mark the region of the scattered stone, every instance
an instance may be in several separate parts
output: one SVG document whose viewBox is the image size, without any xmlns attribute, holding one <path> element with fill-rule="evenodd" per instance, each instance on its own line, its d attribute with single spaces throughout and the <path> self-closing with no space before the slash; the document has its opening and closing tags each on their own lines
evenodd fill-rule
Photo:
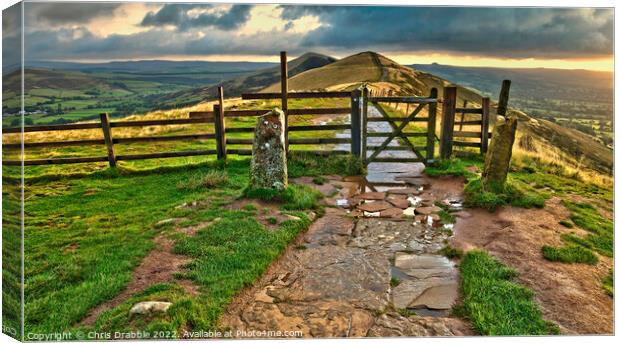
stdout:
<svg viewBox="0 0 620 343">
<path fill-rule="evenodd" d="M 140 315 L 149 314 L 157 312 L 163 313 L 167 311 L 167 309 L 173 304 L 169 302 L 155 301 L 144 301 L 146 302 L 141 302 L 134 305 L 130 310 L 130 315 Z"/>
<path fill-rule="evenodd" d="M 286 151 L 284 141 L 284 127 L 285 118 L 284 113 L 278 109 L 274 109 L 266 114 L 258 117 L 255 129 L 254 140 L 250 170 L 250 189 L 269 189 L 282 190 L 288 185 L 288 181 Z"/>
<path fill-rule="evenodd" d="M 167 218 L 169 219 L 164 219 L 159 221 L 154 225 L 159 226 L 161 226 L 170 223 L 175 223 L 175 224 L 183 220 L 182 218 Z"/>
<path fill-rule="evenodd" d="M 426 217 L 428 216 L 424 215 L 415 215 L 414 220 L 417 222 L 424 222 L 426 221 Z"/>
<path fill-rule="evenodd" d="M 414 240 L 409 243 L 409 249 L 410 249 L 414 252 L 420 252 L 424 250 L 424 245 Z"/>
<path fill-rule="evenodd" d="M 348 208 L 349 206 L 349 201 L 346 199 L 337 199 L 336 201 L 336 205 L 341 207 Z"/>
<path fill-rule="evenodd" d="M 409 200 L 408 202 L 407 198 L 392 198 L 391 196 L 387 198 L 386 201 L 393 205 L 393 206 L 402 209 L 406 209 L 408 206 L 409 208 Z"/>
<path fill-rule="evenodd" d="M 315 220 L 317 216 L 315 212 L 311 211 L 307 214 L 307 216 L 310 221 L 314 221 Z"/>
<path fill-rule="evenodd" d="M 281 214 L 287 219 L 285 220 L 289 220 L 298 221 L 302 219 L 300 218 L 299 217 L 287 214 Z"/>
<path fill-rule="evenodd" d="M 407 199 L 411 207 L 412 206 L 416 207 L 419 206 L 421 204 L 422 200 L 421 198 L 417 196 L 412 196 L 414 197 L 408 197 Z"/>
<path fill-rule="evenodd" d="M 376 201 L 378 202 L 373 202 L 369 203 L 367 202 L 363 204 L 358 206 L 358 210 L 359 209 L 363 211 L 374 212 L 382 211 L 392 207 L 392 205 L 386 202 L 382 201 Z"/>
<path fill-rule="evenodd" d="M 403 215 L 407 217 L 414 217 L 415 215 L 415 208 L 413 207 L 409 207 L 404 210 L 403 211 Z"/>
<path fill-rule="evenodd" d="M 419 207 L 415 209 L 415 212 L 418 214 L 428 215 L 440 212 L 442 210 L 440 207 L 434 206 L 430 206 L 426 207 Z"/>
<path fill-rule="evenodd" d="M 441 218 L 436 214 L 431 214 L 427 216 L 427 220 L 430 218 L 432 221 L 428 223 L 430 225 L 434 227 L 438 227 L 441 226 Z"/>
<path fill-rule="evenodd" d="M 398 217 L 402 216 L 403 212 L 403 210 L 399 208 L 390 208 L 380 212 L 380 217 L 385 218 L 389 218 Z"/>
<path fill-rule="evenodd" d="M 385 199 L 386 195 L 384 192 L 365 192 L 367 193 L 362 193 L 357 195 L 356 198 L 364 200 L 381 200 Z"/>
<path fill-rule="evenodd" d="M 380 217 L 381 215 L 381 213 L 379 212 L 374 212 L 364 211 L 363 213 L 364 217 Z"/>
</svg>

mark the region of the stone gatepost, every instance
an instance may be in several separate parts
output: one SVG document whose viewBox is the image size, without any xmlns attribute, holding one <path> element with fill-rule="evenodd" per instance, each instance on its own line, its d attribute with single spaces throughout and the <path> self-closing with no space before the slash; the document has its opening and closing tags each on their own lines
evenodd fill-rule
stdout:
<svg viewBox="0 0 620 343">
<path fill-rule="evenodd" d="M 507 178 L 512 154 L 512 150 L 515 139 L 518 121 L 516 116 L 508 117 L 497 117 L 506 119 L 502 121 L 497 121 L 494 128 L 491 142 L 485 160 L 485 164 L 482 176 L 482 184 L 486 191 L 498 191 L 502 189 Z"/>
<path fill-rule="evenodd" d="M 250 189 L 267 189 L 282 190 L 286 188 L 288 184 L 287 163 L 285 144 L 285 133 L 284 129 L 285 117 L 283 112 L 277 108 L 262 116 L 258 117 L 255 129 L 250 172 Z"/>
</svg>

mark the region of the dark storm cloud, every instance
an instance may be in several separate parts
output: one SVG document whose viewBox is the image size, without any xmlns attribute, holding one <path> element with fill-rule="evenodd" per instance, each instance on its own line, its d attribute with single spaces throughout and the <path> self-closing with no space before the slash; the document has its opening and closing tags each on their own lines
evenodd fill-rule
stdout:
<svg viewBox="0 0 620 343">
<path fill-rule="evenodd" d="M 3 74 L 15 70 L 21 63 L 21 44 L 22 22 L 21 11 L 22 13 L 22 3 L 18 3 L 2 11 L 2 38 L 3 42 L 2 55 L 2 60 Z"/>
<path fill-rule="evenodd" d="M 228 10 L 211 13 L 202 13 L 193 16 L 187 13 L 194 9 L 206 9 L 213 8 L 213 5 L 185 4 L 166 4 L 156 12 L 151 11 L 144 17 L 141 23 L 142 26 L 156 26 L 172 25 L 183 31 L 191 28 L 202 27 L 214 27 L 223 30 L 233 30 L 244 24 L 249 18 L 252 5 L 233 5 Z"/>
<path fill-rule="evenodd" d="M 324 47 L 344 50 L 382 47 L 396 51 L 432 51 L 453 52 L 500 57 L 533 57 L 552 58 L 597 56 L 612 54 L 613 30 L 613 11 L 609 9 L 491 8 L 455 8 L 350 6 L 283 6 L 281 18 L 287 20 L 294 20 L 309 15 L 317 16 L 323 25 L 307 34 L 301 44 L 308 47 Z"/>
<path fill-rule="evenodd" d="M 45 22 L 49 24 L 86 23 L 95 18 L 102 16 L 111 16 L 115 10 L 123 4 L 121 3 L 79 3 L 75 2 L 53 3 L 25 2 L 25 12 L 32 20 Z"/>
<path fill-rule="evenodd" d="M 294 54 L 306 52 L 294 47 L 288 42 L 299 41 L 298 37 L 293 34 L 279 31 L 237 37 L 234 32 L 224 31 L 215 31 L 201 37 L 189 32 L 172 31 L 158 28 L 128 35 L 113 34 L 106 37 L 99 37 L 82 28 L 63 28 L 51 31 L 38 31 L 27 34 L 25 45 L 27 60 L 64 59 L 77 58 L 81 59 L 96 58 L 94 59 L 111 58 L 123 59 L 128 58 L 144 58 L 149 56 L 176 55 L 242 54 L 273 55 L 274 51 L 287 50 Z"/>
</svg>

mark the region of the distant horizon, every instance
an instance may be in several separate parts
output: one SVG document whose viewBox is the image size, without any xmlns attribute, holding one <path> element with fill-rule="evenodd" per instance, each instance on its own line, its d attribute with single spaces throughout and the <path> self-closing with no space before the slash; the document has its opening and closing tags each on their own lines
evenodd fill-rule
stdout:
<svg viewBox="0 0 620 343">
<path fill-rule="evenodd" d="M 25 61 L 26 65 L 29 63 L 38 62 L 68 63 L 85 64 L 102 64 L 111 63 L 134 62 L 203 62 L 258 63 L 266 63 L 279 64 L 279 57 L 267 60 L 263 59 L 259 60 L 243 59 L 226 60 L 220 59 L 196 59 L 194 55 L 193 58 L 184 59 L 180 58 L 177 59 L 173 58 L 125 58 L 102 60 L 96 60 L 92 59 L 86 60 L 75 59 L 65 60 L 46 59 Z M 404 63 L 392 58 L 387 54 L 381 54 L 404 66 L 417 65 L 438 65 L 454 67 L 479 68 L 502 69 L 525 69 L 530 70 L 539 69 L 554 70 L 583 71 L 609 73 L 614 73 L 613 65 L 611 70 L 604 69 L 570 68 L 539 66 L 523 67 L 515 66 L 511 66 L 479 65 L 463 64 L 430 62 L 424 62 Z M 296 56 L 290 56 L 288 61 L 300 57 L 305 54 L 303 54 Z M 348 56 L 340 57 L 326 55 L 339 59 L 345 58 Z M 317 53 L 310 51 L 306 53 Z"/>
<path fill-rule="evenodd" d="M 17 20 L 22 9 L 19 4 L 3 11 L 3 41 L 5 47 L 18 46 L 23 38 L 26 57 L 38 60 L 95 63 L 122 61 L 153 60 L 232 62 L 278 62 L 278 51 L 287 50 L 290 56 L 299 56 L 308 50 L 340 58 L 358 51 L 374 50 L 403 65 L 436 63 L 450 66 L 505 68 L 541 68 L 614 72 L 613 39 L 614 11 L 608 8 L 571 8 L 553 7 L 537 8 L 491 7 L 372 6 L 260 4 L 223 4 L 132 2 L 79 3 L 29 2 L 24 4 L 24 23 Z M 15 65 L 21 58 L 18 49 L 3 49 L 4 65 Z M 352 25 L 360 21 L 365 25 Z"/>
</svg>

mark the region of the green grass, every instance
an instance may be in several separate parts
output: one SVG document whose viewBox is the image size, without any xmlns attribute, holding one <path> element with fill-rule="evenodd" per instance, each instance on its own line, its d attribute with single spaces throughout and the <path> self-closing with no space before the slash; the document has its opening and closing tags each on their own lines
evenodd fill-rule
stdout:
<svg viewBox="0 0 620 343">
<path fill-rule="evenodd" d="M 196 190 L 202 188 L 209 188 L 222 187 L 227 185 L 229 181 L 228 175 L 225 171 L 219 170 L 210 170 L 205 173 L 199 172 L 189 177 L 188 179 L 180 181 L 177 185 L 177 189 L 181 189 Z"/>
<path fill-rule="evenodd" d="M 190 296 L 174 285 L 158 285 L 130 299 L 117 308 L 102 315 L 95 325 L 96 330 L 131 329 L 178 329 L 187 324 L 196 329 L 213 329 L 220 314 L 235 293 L 253 282 L 290 242 L 311 223 L 302 209 L 317 210 L 320 194 L 306 186 L 291 186 L 282 205 L 289 214 L 302 219 L 280 222 L 278 230 L 266 230 L 256 219 L 260 209 L 227 210 L 225 205 L 241 196 L 248 182 L 249 159 L 232 159 L 226 164 L 210 162 L 181 167 L 167 166 L 151 169 L 109 169 L 88 174 L 62 175 L 45 175 L 27 178 L 26 191 L 26 241 L 25 274 L 26 296 L 25 318 L 26 332 L 59 332 L 72 328 L 95 306 L 116 296 L 131 279 L 133 270 L 154 246 L 152 239 L 159 234 L 167 234 L 177 241 L 176 252 L 195 257 L 187 272 L 179 277 L 192 279 L 205 292 L 196 298 Z M 166 299 L 175 303 L 168 314 L 144 322 L 126 317 L 128 308 L 138 300 L 147 299 Z M 200 231 L 193 237 L 186 237 L 173 230 L 172 224 L 155 225 L 166 218 L 183 218 L 178 225 L 189 226 L 208 221 L 214 221 L 208 228 Z M 318 175 L 321 167 L 330 163 L 315 156 L 316 168 L 305 169 L 310 173 Z M 11 288 L 5 287 L 5 308 L 10 310 Z M 13 231 L 5 224 L 2 228 L 6 238 Z M 195 202 L 199 205 L 189 208 L 178 205 Z M 4 279 L 9 282 L 14 273 L 8 274 L 5 268 Z M 3 200 L 11 189 L 5 186 Z M 7 324 L 13 319 L 6 314 Z M 5 208 L 10 210 L 10 204 L 5 202 Z M 5 185 L 12 178 L 5 178 Z M 295 161 L 289 163 L 295 169 Z M 12 257 L 5 255 L 7 262 Z"/>
<path fill-rule="evenodd" d="M 560 220 L 559 223 L 561 225 L 568 228 L 572 228 L 574 227 L 573 223 L 567 220 Z"/>
<path fill-rule="evenodd" d="M 464 256 L 460 266 L 461 287 L 463 298 L 463 304 L 456 312 L 468 318 L 477 332 L 483 335 L 511 335 L 515 336 L 556 334 L 560 332 L 556 325 L 544 320 L 540 310 L 533 299 L 533 292 L 515 281 L 516 272 L 502 264 L 485 252 L 481 251 L 471 251 Z"/>
<path fill-rule="evenodd" d="M 569 244 L 558 248 L 546 245 L 542 247 L 542 251 L 544 258 L 550 261 L 569 263 L 582 263 L 594 265 L 598 262 L 597 256 L 590 250 L 581 246 L 573 244 Z"/>
<path fill-rule="evenodd" d="M 484 163 L 482 156 L 478 155 L 472 155 L 465 158 L 453 158 L 445 160 L 439 160 L 425 169 L 426 174 L 433 177 L 444 176 L 460 176 L 468 178 L 472 178 L 477 175 L 468 169 L 474 167 L 481 169 Z"/>
<path fill-rule="evenodd" d="M 282 203 L 282 209 L 291 210 L 318 209 L 319 205 L 319 201 L 322 197 L 322 193 L 306 185 L 290 184 L 287 188 L 281 191 L 273 189 L 254 189 L 246 188 L 243 195 L 248 198 L 255 198 L 267 201 L 274 201 Z"/>
<path fill-rule="evenodd" d="M 598 212 L 592 205 L 586 203 L 582 203 L 567 201 L 563 201 L 564 205 L 568 208 L 571 214 L 570 218 L 575 225 L 589 232 L 584 238 L 573 235 L 562 235 L 563 239 L 580 245 L 585 248 L 593 250 L 602 255 L 612 257 L 613 255 L 613 221 L 602 216 Z"/>
<path fill-rule="evenodd" d="M 614 286 L 613 288 L 614 280 L 613 269 L 610 269 L 608 275 L 603 279 L 602 284 L 603 282 L 603 287 L 607 294 L 613 297 L 614 291 Z"/>
<path fill-rule="evenodd" d="M 393 288 L 398 286 L 401 282 L 398 278 L 394 277 L 391 277 L 390 282 L 390 286 Z"/>
<path fill-rule="evenodd" d="M 520 182 L 509 179 L 503 187 L 494 189 L 484 189 L 480 179 L 470 180 L 464 189 L 465 197 L 464 205 L 468 207 L 477 207 L 484 208 L 490 211 L 494 211 L 501 206 L 510 205 L 527 208 L 540 208 L 544 207 L 545 201 L 545 197 L 532 189 L 529 188 Z"/>
</svg>

